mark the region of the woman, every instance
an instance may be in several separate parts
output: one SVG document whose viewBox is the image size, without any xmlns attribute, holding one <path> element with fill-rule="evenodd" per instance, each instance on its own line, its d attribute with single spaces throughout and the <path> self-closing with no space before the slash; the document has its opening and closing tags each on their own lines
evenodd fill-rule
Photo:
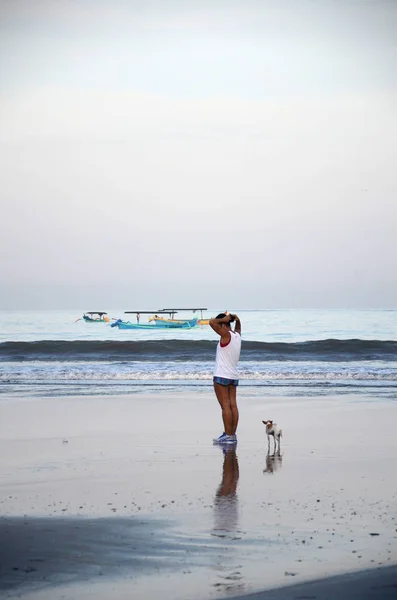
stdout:
<svg viewBox="0 0 397 600">
<path fill-rule="evenodd" d="M 238 376 L 237 365 L 239 361 L 241 348 L 241 322 L 237 315 L 221 313 L 215 318 L 210 320 L 209 324 L 212 328 L 220 337 L 216 352 L 216 358 L 213 381 L 215 393 L 222 410 L 222 416 L 224 427 L 224 431 L 219 437 L 214 439 L 214 443 L 220 443 L 233 444 L 237 443 L 236 431 L 238 426 L 239 414 L 237 404 L 236 394 L 238 383 Z M 234 330 L 231 329 L 231 323 L 235 323 Z"/>
</svg>

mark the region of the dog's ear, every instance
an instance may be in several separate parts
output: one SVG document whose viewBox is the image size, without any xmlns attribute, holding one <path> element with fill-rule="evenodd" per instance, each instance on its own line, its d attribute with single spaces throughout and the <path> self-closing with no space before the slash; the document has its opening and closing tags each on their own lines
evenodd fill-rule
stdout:
<svg viewBox="0 0 397 600">
<path fill-rule="evenodd" d="M 267 421 L 263 420 L 262 421 L 263 424 L 267 425 Z"/>
</svg>

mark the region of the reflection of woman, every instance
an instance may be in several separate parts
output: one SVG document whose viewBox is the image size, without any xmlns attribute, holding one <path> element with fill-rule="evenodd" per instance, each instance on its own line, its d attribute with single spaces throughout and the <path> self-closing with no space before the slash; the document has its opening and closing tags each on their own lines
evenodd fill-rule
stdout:
<svg viewBox="0 0 397 600">
<path fill-rule="evenodd" d="M 238 525 L 238 504 L 236 492 L 239 478 L 239 467 L 236 452 L 236 446 L 222 446 L 224 457 L 222 479 L 215 495 L 214 504 L 214 526 L 212 535 L 220 538 L 217 548 L 218 554 L 214 568 L 216 580 L 214 586 L 225 595 L 239 595 L 244 592 L 245 586 L 241 569 L 241 557 L 237 549 L 238 540 L 241 536 L 237 535 Z"/>
<path fill-rule="evenodd" d="M 214 503 L 214 531 L 219 531 L 222 536 L 221 532 L 232 532 L 236 530 L 238 522 L 238 508 L 236 492 L 239 476 L 239 469 L 235 446 L 223 447 L 224 457 L 222 480 L 216 492 Z"/>
</svg>

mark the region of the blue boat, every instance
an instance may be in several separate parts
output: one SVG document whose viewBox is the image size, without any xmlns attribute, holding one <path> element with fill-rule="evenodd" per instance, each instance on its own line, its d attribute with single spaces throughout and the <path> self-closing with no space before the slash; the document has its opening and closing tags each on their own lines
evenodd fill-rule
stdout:
<svg viewBox="0 0 397 600">
<path fill-rule="evenodd" d="M 194 318 L 189 320 L 181 320 L 167 319 L 160 317 L 153 317 L 152 319 L 155 323 L 156 327 L 165 328 L 181 328 L 188 329 L 192 328 L 196 326 L 198 322 L 198 318 Z"/>
<path fill-rule="evenodd" d="M 159 328 L 154 324 L 145 324 L 133 323 L 129 321 L 124 321 L 120 319 L 117 320 L 111 324 L 111 327 L 117 327 L 120 329 L 143 329 L 156 330 Z"/>
<path fill-rule="evenodd" d="M 106 312 L 89 311 L 89 312 L 84 313 L 83 317 L 81 317 L 75 321 L 75 323 L 81 320 L 83 320 L 87 323 L 105 323 L 109 324 L 110 321 L 108 317 Z"/>
<path fill-rule="evenodd" d="M 120 319 L 111 324 L 111 327 L 117 327 L 120 329 L 134 329 L 147 330 L 172 329 L 191 329 L 197 325 L 197 318 L 187 322 L 164 322 L 160 319 L 153 324 L 147 324 L 133 323 L 129 321 L 124 321 Z"/>
</svg>

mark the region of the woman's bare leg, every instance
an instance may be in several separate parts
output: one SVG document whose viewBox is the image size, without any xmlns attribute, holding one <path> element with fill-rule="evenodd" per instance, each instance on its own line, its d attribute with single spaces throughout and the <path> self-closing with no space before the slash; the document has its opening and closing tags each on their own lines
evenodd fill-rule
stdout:
<svg viewBox="0 0 397 600">
<path fill-rule="evenodd" d="M 215 393 L 222 410 L 222 417 L 224 426 L 224 430 L 227 435 L 233 435 L 233 419 L 231 405 L 230 406 L 229 387 L 231 386 L 224 386 L 215 382 L 214 383 L 214 387 Z"/>
<path fill-rule="evenodd" d="M 239 418 L 239 413 L 237 403 L 237 386 L 230 385 L 228 386 L 229 392 L 229 403 L 232 415 L 232 434 L 235 435 L 237 429 Z"/>
</svg>

